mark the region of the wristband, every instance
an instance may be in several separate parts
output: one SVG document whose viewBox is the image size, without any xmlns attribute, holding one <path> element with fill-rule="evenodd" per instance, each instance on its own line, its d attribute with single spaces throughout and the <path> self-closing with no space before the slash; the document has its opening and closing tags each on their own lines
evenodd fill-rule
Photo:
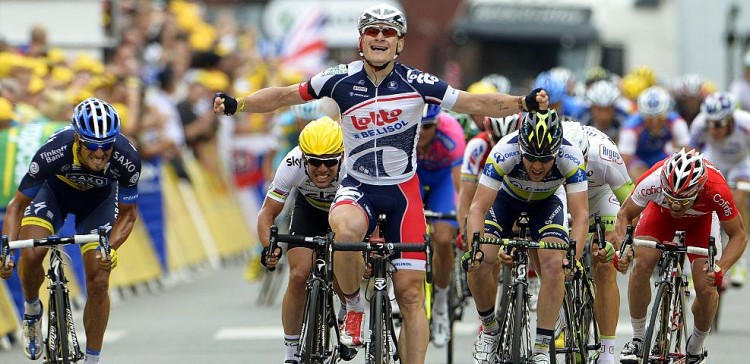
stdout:
<svg viewBox="0 0 750 364">
<path fill-rule="evenodd" d="M 246 102 L 244 97 L 240 97 L 239 100 L 239 105 L 237 109 L 237 112 L 240 112 L 244 110 L 246 106 Z"/>
</svg>

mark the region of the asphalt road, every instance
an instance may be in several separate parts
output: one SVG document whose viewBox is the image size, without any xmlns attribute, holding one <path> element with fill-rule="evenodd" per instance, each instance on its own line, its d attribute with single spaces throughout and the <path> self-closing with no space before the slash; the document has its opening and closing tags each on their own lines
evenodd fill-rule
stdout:
<svg viewBox="0 0 750 364">
<path fill-rule="evenodd" d="M 206 269 L 178 275 L 160 289 L 148 290 L 142 287 L 135 294 L 128 292 L 124 295 L 113 291 L 113 307 L 101 360 L 102 364 L 154 363 L 158 364 L 213 363 L 281 363 L 283 346 L 280 319 L 280 293 L 276 305 L 265 307 L 255 304 L 261 283 L 249 283 L 243 279 L 244 264 L 235 262 L 218 269 Z M 707 341 L 711 363 L 748 363 L 745 347 L 750 341 L 750 317 L 746 306 L 750 299 L 750 289 L 731 290 L 723 303 L 720 330 L 711 334 Z M 456 353 L 454 363 L 471 363 L 471 348 L 478 326 L 473 307 L 468 307 L 464 322 L 458 323 L 455 331 Z M 623 293 L 617 343 L 619 351 L 632 333 L 625 298 Z M 27 363 L 20 346 L 16 345 L 0 353 L 0 363 Z M 426 363 L 446 363 L 446 351 L 430 346 Z M 78 321 L 78 330 L 84 343 L 83 327 L 80 323 L 81 312 L 74 313 Z M 361 352 L 352 363 L 363 363 L 363 356 Z M 626 277 L 620 276 L 620 288 L 624 291 Z"/>
</svg>

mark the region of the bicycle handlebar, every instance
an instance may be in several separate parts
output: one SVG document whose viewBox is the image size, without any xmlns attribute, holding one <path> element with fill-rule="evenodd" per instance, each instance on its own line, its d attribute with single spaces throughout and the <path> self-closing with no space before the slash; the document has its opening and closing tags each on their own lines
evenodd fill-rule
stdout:
<svg viewBox="0 0 750 364">
<path fill-rule="evenodd" d="M 98 242 L 103 254 L 108 262 L 111 258 L 111 252 L 106 234 L 106 227 L 98 227 L 98 234 L 78 234 L 66 237 L 52 236 L 44 238 L 28 239 L 24 239 L 9 241 L 8 235 L 2 235 L 0 245 L 0 267 L 4 267 L 6 263 L 7 258 L 10 254 L 10 250 L 38 247 L 49 247 L 73 244 L 82 244 L 94 242 Z"/>
<path fill-rule="evenodd" d="M 478 231 L 475 231 L 473 235 L 470 252 L 468 259 L 462 261 L 462 266 L 465 271 L 468 271 L 469 266 L 473 266 L 477 262 L 481 263 L 484 258 L 484 252 L 478 248 L 480 244 L 495 245 L 507 248 L 538 249 L 569 250 L 571 245 L 567 243 L 536 241 L 522 239 L 500 238 L 480 237 Z"/>
<path fill-rule="evenodd" d="M 432 266 L 431 262 L 432 256 L 431 240 L 429 235 L 425 234 L 425 241 L 417 243 L 391 243 L 385 242 L 381 239 L 372 239 L 368 242 L 334 242 L 331 246 L 333 251 L 356 251 L 368 253 L 374 252 L 385 255 L 390 255 L 399 252 L 426 252 L 427 256 L 425 270 L 426 275 L 425 279 L 428 284 L 433 282 Z"/>
<path fill-rule="evenodd" d="M 632 245 L 636 246 L 645 247 L 662 250 L 662 251 L 677 252 L 685 252 L 689 254 L 701 255 L 702 256 L 709 256 L 709 249 L 705 248 L 696 247 L 690 246 L 683 246 L 667 244 L 659 243 L 654 241 L 639 239 L 633 239 Z"/>
</svg>

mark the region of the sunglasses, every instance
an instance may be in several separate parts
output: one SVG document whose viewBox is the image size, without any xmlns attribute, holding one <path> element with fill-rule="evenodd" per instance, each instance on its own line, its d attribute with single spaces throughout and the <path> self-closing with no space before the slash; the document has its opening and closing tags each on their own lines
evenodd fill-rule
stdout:
<svg viewBox="0 0 750 364">
<path fill-rule="evenodd" d="M 362 34 L 372 37 L 377 37 L 381 32 L 385 38 L 390 38 L 402 35 L 401 34 L 400 31 L 396 28 L 384 26 L 368 26 L 363 29 Z"/>
<path fill-rule="evenodd" d="M 664 195 L 665 199 L 665 202 L 670 206 L 679 205 L 680 207 L 684 207 L 694 202 L 697 197 L 697 195 L 693 197 L 687 198 L 675 198 L 665 193 Z"/>
<path fill-rule="evenodd" d="M 533 163 L 538 161 L 542 163 L 546 163 L 552 161 L 555 157 L 556 155 L 537 156 L 526 153 L 522 153 L 522 157 L 528 161 Z"/>
<path fill-rule="evenodd" d="M 100 143 L 83 141 L 81 140 L 81 144 L 83 144 L 86 149 L 90 151 L 98 151 L 96 150 L 101 149 L 104 151 L 108 151 L 113 147 L 114 143 L 113 141 L 111 142 Z"/>
<path fill-rule="evenodd" d="M 708 120 L 706 121 L 708 128 L 722 128 L 728 125 L 728 119 L 724 118 L 726 119 L 716 120 Z"/>
<path fill-rule="evenodd" d="M 341 156 L 330 158 L 321 158 L 305 156 L 305 159 L 308 164 L 316 168 L 322 166 L 320 165 L 325 165 L 326 167 L 331 168 L 339 164 Z"/>
</svg>

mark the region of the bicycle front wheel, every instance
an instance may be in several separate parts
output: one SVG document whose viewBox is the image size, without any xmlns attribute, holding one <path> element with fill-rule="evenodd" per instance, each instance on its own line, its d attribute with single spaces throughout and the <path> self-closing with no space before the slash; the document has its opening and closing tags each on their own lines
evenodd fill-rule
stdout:
<svg viewBox="0 0 750 364">
<path fill-rule="evenodd" d="M 642 356 L 645 363 L 651 363 L 664 364 L 669 363 L 669 349 L 671 345 L 671 339 L 669 334 L 670 316 L 671 287 L 666 284 L 659 284 L 646 331 Z"/>
<path fill-rule="evenodd" d="M 313 279 L 310 283 L 304 312 L 303 325 L 300 337 L 300 341 L 301 345 L 300 350 L 301 363 L 310 364 L 323 363 L 323 359 L 325 355 L 322 335 L 320 335 L 321 330 L 327 326 L 324 320 L 324 314 L 325 308 L 321 303 L 321 281 L 317 279 Z"/>
<path fill-rule="evenodd" d="M 511 323 L 512 331 L 511 347 L 510 347 L 512 363 L 524 363 L 531 358 L 531 350 L 530 335 L 528 299 L 525 287 L 523 283 L 517 283 L 515 288 L 513 297 L 510 298 L 514 300 L 514 305 L 513 322 Z"/>
<path fill-rule="evenodd" d="M 601 346 L 601 342 L 599 330 L 594 311 L 594 290 L 593 283 L 587 279 L 583 284 L 583 291 L 584 302 L 580 312 L 581 317 L 579 319 L 583 343 L 582 349 L 584 358 L 586 363 L 597 361 L 600 354 Z"/>
<path fill-rule="evenodd" d="M 68 333 L 70 329 L 68 325 L 66 305 L 65 288 L 60 283 L 50 286 L 50 299 L 49 320 L 48 333 L 46 342 L 47 352 L 47 363 L 58 363 L 67 364 L 71 363 L 71 356 Z"/>
</svg>

